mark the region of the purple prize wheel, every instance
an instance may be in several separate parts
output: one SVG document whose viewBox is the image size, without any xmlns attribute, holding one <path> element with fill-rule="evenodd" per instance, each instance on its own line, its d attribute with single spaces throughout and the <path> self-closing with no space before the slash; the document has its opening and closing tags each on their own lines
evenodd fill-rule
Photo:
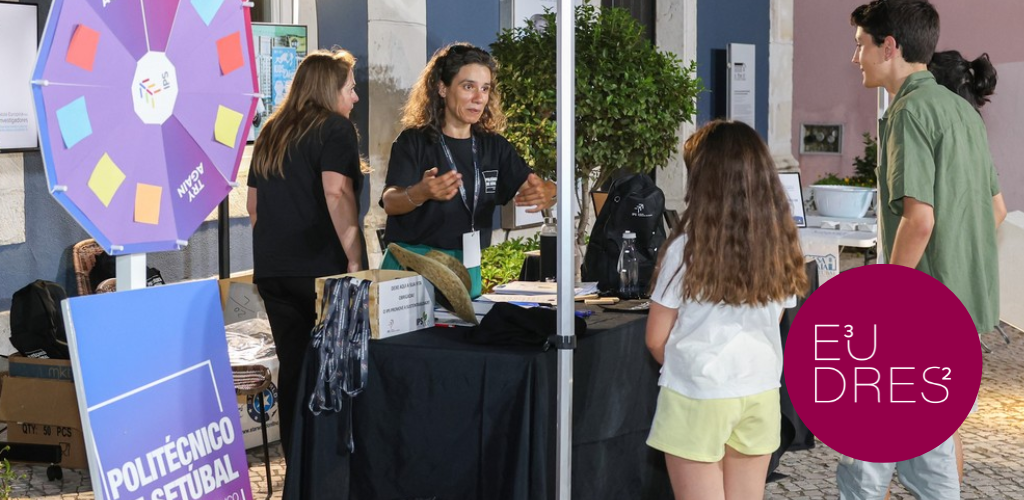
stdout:
<svg viewBox="0 0 1024 500">
<path fill-rule="evenodd" d="M 48 183 L 53 196 L 111 255 L 181 249 L 200 224 L 227 195 L 236 176 L 258 97 L 249 9 L 239 0 L 54 0 L 33 74 L 33 88 Z"/>
</svg>

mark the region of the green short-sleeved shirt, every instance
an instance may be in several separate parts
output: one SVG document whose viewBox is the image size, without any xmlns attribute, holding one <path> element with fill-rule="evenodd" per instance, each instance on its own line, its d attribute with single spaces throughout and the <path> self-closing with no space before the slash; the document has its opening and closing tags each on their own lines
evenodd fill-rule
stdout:
<svg viewBox="0 0 1024 500">
<path fill-rule="evenodd" d="M 999 193 L 998 179 L 991 157 L 985 127 L 979 114 L 967 101 L 937 83 L 927 70 L 910 75 L 897 93 L 879 126 L 880 164 L 877 172 L 880 183 L 880 233 L 884 255 L 889 261 L 897 230 L 903 213 L 903 197 L 910 197 L 933 206 L 935 223 L 931 237 L 917 269 L 936 278 L 954 292 L 970 313 L 979 332 L 992 331 L 998 323 L 998 262 L 992 197 Z"/>
</svg>

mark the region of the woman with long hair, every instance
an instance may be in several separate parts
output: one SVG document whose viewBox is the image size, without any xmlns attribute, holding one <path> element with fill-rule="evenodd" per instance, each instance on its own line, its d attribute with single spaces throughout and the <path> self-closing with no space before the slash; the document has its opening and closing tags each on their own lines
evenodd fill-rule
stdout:
<svg viewBox="0 0 1024 500">
<path fill-rule="evenodd" d="M 743 122 L 715 120 L 698 130 L 684 144 L 684 159 L 688 172 L 687 207 L 659 254 L 646 333 L 647 347 L 662 366 L 659 400 L 647 445 L 664 452 L 676 499 L 762 499 L 770 456 L 780 445 L 780 406 L 779 391 L 783 359 L 779 323 L 784 308 L 795 306 L 795 297 L 809 290 L 797 230 L 770 152 L 756 132 Z"/>
<path fill-rule="evenodd" d="M 355 60 L 349 52 L 340 50 L 312 52 L 301 61 L 286 97 L 264 126 L 255 144 L 248 184 L 247 207 L 253 227 L 254 281 L 264 302 L 279 359 L 280 434 L 286 458 L 290 448 L 300 369 L 316 316 L 315 277 L 359 271 L 363 253 L 359 232 L 357 196 L 363 177 L 356 129 L 348 117 L 357 99 L 353 74 Z"/>
<path fill-rule="evenodd" d="M 489 246 L 494 207 L 515 200 L 516 205 L 533 207 L 527 212 L 537 212 L 555 204 L 555 184 L 535 175 L 510 143 L 501 135 L 506 123 L 496 82 L 497 63 L 488 52 L 468 44 L 453 44 L 440 49 L 434 54 L 414 86 L 403 110 L 402 124 L 405 128 L 393 144 L 384 189 L 380 203 L 388 215 L 385 239 L 417 253 L 438 249 L 461 260 L 469 270 L 472 279 L 471 296 L 479 296 L 481 286 L 479 268 L 481 249 Z M 398 269 L 399 265 L 392 255 L 386 254 L 381 268 Z"/>
</svg>

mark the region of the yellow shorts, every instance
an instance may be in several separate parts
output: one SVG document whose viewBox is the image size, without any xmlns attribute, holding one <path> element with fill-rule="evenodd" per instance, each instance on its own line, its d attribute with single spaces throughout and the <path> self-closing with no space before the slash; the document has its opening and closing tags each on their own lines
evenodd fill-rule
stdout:
<svg viewBox="0 0 1024 500">
<path fill-rule="evenodd" d="M 718 462 L 725 456 L 725 444 L 742 454 L 755 456 L 774 453 L 780 445 L 781 417 L 779 389 L 774 389 L 746 397 L 702 400 L 688 398 L 666 387 L 661 387 L 655 416 L 647 443 L 652 448 L 689 460 L 703 462 Z"/>
</svg>

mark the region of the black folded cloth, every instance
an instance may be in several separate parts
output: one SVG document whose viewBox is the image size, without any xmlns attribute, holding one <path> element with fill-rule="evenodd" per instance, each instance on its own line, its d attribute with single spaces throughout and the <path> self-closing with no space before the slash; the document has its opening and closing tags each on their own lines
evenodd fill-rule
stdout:
<svg viewBox="0 0 1024 500">
<path fill-rule="evenodd" d="M 543 307 L 524 308 L 510 303 L 496 303 L 483 318 L 479 326 L 468 329 L 465 335 L 466 340 L 480 344 L 491 345 L 539 347 L 546 352 L 554 343 L 557 332 L 557 310 Z M 576 336 L 586 335 L 587 326 L 584 319 L 574 316 L 574 331 Z"/>
</svg>

